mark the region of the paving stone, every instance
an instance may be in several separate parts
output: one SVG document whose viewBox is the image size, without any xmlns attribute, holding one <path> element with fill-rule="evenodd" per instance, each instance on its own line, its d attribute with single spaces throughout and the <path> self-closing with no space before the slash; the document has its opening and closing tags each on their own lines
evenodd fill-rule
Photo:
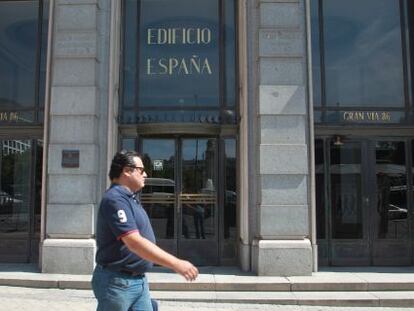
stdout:
<svg viewBox="0 0 414 311">
<path fill-rule="evenodd" d="M 183 291 L 179 292 L 173 291 L 152 291 L 151 296 L 156 299 L 162 300 L 177 301 L 216 301 L 217 297 L 216 292 L 212 291 L 202 291 L 198 292 L 192 291 Z"/>
<path fill-rule="evenodd" d="M 397 292 L 391 291 L 383 291 L 379 292 L 370 292 L 371 294 L 377 296 L 380 302 L 380 306 L 387 307 L 414 307 L 414 292 L 412 291 Z"/>
<path fill-rule="evenodd" d="M 254 281 L 257 279 L 250 276 L 241 276 L 215 275 L 216 290 L 219 291 L 283 291 L 290 291 L 290 282 L 284 277 L 262 277 L 260 282 Z"/>
<path fill-rule="evenodd" d="M 217 301 L 222 302 L 227 302 L 250 303 L 273 304 L 286 305 L 284 304 L 292 305 L 296 305 L 297 303 L 296 297 L 294 296 L 292 292 L 217 292 Z"/>
<path fill-rule="evenodd" d="M 330 293 L 329 297 L 326 293 L 310 292 L 293 292 L 289 293 L 255 292 L 246 293 L 228 292 L 195 292 L 179 293 L 175 292 L 153 291 L 151 296 L 159 298 L 160 311 L 209 311 L 213 310 L 226 311 L 324 311 L 398 311 L 413 310 L 411 302 L 406 303 L 404 308 L 396 306 L 397 302 L 400 306 L 407 299 L 412 299 L 413 292 L 396 292 L 346 293 Z M 32 288 L 0 286 L 0 311 L 18 310 L 23 311 L 38 311 L 51 310 L 68 311 L 72 310 L 83 311 L 96 309 L 96 301 L 91 290 L 36 289 Z M 350 308 L 354 304 L 358 303 L 367 304 L 366 294 L 370 294 L 375 302 L 381 303 L 374 308 L 360 305 Z M 346 306 L 339 307 L 329 305 L 339 299 L 348 299 Z M 204 301 L 176 301 L 178 297 L 187 297 Z M 329 306 L 323 306 L 297 305 L 303 303 L 316 304 L 322 301 Z M 382 301 L 390 302 L 391 308 L 381 307 Z M 238 303 L 223 303 L 237 298 Z M 293 303 L 288 306 L 284 303 Z M 239 300 L 240 296 L 244 300 Z M 272 303 L 263 303 L 267 301 Z"/>
<path fill-rule="evenodd" d="M 372 291 L 393 290 L 414 290 L 414 275 L 411 271 L 411 273 L 358 273 L 357 276 L 366 282 L 368 286 L 368 290 Z"/>
<path fill-rule="evenodd" d="M 295 291 L 326 291 L 330 290 L 341 291 L 364 291 L 368 290 L 367 282 L 363 280 L 355 275 L 351 273 L 341 273 L 341 277 L 335 277 L 339 274 L 337 274 L 326 272 L 313 273 L 312 278 L 298 276 L 292 277 L 288 277 L 288 279 L 291 283 L 292 290 Z"/>
<path fill-rule="evenodd" d="M 342 292 L 317 292 L 307 291 L 305 292 L 293 292 L 293 294 L 296 298 L 299 305 L 308 305 L 331 306 L 369 306 L 374 307 L 379 306 L 380 303 L 378 297 L 369 292 L 356 292 L 352 291 Z"/>
<path fill-rule="evenodd" d="M 363 271 L 358 268 L 316 272 L 310 277 L 259 277 L 250 272 L 242 272 L 236 267 L 200 267 L 200 278 L 195 282 L 187 282 L 180 276 L 165 269 L 156 268 L 153 273 L 147 273 L 152 287 L 152 296 L 159 299 L 163 311 L 211 310 L 234 311 L 266 310 L 335 311 L 365 311 L 375 307 L 372 311 L 393 310 L 414 310 L 414 291 L 410 289 L 414 282 L 412 267 L 396 269 L 384 268 L 373 268 Z M 90 288 L 91 275 L 79 275 L 39 273 L 36 265 L 0 264 L 0 311 L 19 310 L 73 310 L 80 311 L 96 309 L 96 303 Z M 372 291 L 368 289 L 380 286 L 383 290 Z M 400 287 L 407 287 L 408 290 L 393 290 Z M 88 290 L 74 290 L 83 288 Z M 319 307 L 312 309 L 312 305 Z"/>
</svg>

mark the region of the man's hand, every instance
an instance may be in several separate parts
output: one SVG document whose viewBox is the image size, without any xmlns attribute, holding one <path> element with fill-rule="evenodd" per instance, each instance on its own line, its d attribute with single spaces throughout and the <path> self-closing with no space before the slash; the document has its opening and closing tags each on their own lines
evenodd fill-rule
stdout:
<svg viewBox="0 0 414 311">
<path fill-rule="evenodd" d="M 173 270 L 177 273 L 182 275 L 186 280 L 191 281 L 195 280 L 198 275 L 198 271 L 196 267 L 188 261 L 182 260 L 166 252 L 150 241 L 143 237 L 137 232 L 132 232 L 132 233 L 122 237 L 121 239 L 131 252 L 133 252 L 142 258 Z"/>
<path fill-rule="evenodd" d="M 189 262 L 184 260 L 178 259 L 176 264 L 175 264 L 173 268 L 175 272 L 181 275 L 188 281 L 193 281 L 197 278 L 198 274 L 198 270 L 194 265 Z"/>
</svg>

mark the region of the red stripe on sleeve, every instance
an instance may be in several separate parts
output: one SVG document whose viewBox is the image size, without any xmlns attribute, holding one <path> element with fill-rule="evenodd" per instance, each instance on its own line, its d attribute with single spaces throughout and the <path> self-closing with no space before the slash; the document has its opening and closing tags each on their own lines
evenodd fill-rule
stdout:
<svg viewBox="0 0 414 311">
<path fill-rule="evenodd" d="M 140 232 L 136 229 L 134 230 L 133 230 L 126 232 L 121 235 L 117 237 L 117 240 L 121 240 L 121 238 L 133 233 L 138 232 Z"/>
</svg>

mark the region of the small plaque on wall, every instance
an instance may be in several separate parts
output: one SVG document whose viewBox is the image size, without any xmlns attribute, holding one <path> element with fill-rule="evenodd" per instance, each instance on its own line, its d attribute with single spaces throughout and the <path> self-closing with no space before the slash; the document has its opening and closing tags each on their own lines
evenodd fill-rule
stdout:
<svg viewBox="0 0 414 311">
<path fill-rule="evenodd" d="M 79 150 L 62 150 L 62 167 L 67 168 L 79 168 Z"/>
</svg>

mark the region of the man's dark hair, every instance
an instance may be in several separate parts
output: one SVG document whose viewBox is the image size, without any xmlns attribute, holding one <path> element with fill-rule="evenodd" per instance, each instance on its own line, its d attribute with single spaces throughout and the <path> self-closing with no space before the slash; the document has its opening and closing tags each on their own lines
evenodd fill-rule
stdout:
<svg viewBox="0 0 414 311">
<path fill-rule="evenodd" d="M 109 175 L 110 180 L 120 177 L 124 167 L 135 167 L 135 165 L 134 158 L 137 157 L 141 158 L 140 154 L 135 151 L 129 151 L 123 150 L 118 152 L 117 152 L 112 160 Z"/>
</svg>

